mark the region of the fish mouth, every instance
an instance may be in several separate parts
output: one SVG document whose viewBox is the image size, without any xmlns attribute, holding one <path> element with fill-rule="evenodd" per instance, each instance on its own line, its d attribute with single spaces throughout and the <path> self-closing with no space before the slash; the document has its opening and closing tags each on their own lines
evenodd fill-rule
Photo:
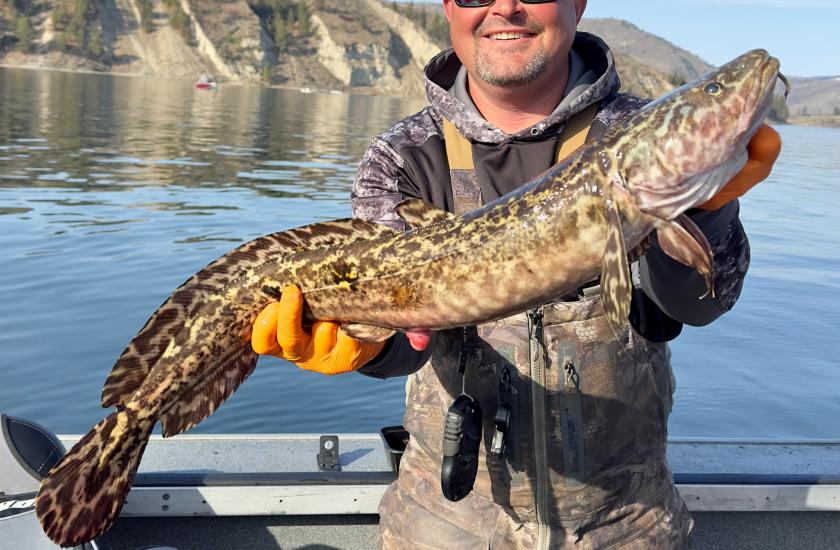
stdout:
<svg viewBox="0 0 840 550">
<path fill-rule="evenodd" d="M 762 51 L 765 58 L 757 70 L 758 74 L 739 121 L 739 127 L 744 133 L 747 140 L 752 137 L 769 113 L 774 96 L 773 92 L 777 83 L 780 79 L 785 85 L 785 99 L 788 95 L 790 90 L 790 84 L 787 78 L 779 72 L 780 64 L 779 60 Z"/>
</svg>

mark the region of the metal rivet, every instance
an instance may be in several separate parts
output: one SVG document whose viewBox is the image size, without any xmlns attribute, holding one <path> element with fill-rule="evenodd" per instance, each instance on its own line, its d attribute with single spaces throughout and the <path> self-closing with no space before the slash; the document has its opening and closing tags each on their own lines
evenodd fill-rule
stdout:
<svg viewBox="0 0 840 550">
<path fill-rule="evenodd" d="M 540 129 L 536 127 L 532 128 L 531 127 L 530 133 L 534 136 L 538 135 L 540 133 Z"/>
<path fill-rule="evenodd" d="M 170 496 L 169 494 L 163 494 L 162 497 L 163 500 L 169 500 Z"/>
</svg>

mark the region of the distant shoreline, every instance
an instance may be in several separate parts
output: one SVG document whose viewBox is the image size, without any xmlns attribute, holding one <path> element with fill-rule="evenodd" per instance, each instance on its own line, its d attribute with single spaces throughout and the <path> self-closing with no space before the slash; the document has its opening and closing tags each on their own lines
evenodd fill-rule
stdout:
<svg viewBox="0 0 840 550">
<path fill-rule="evenodd" d="M 340 92 L 344 94 L 356 94 L 360 95 L 410 99 L 425 98 L 425 95 L 407 95 L 379 93 L 371 87 L 345 88 L 335 90 L 331 89 L 308 86 L 297 86 L 286 84 L 258 84 L 260 83 L 217 80 L 220 86 L 229 86 L 298 91 L 302 93 L 331 93 Z M 19 65 L 0 62 L 0 69 L 7 69 L 56 72 L 72 74 L 135 78 L 147 78 L 194 83 L 194 80 L 163 75 L 107 71 L 102 71 L 86 68 L 77 68 L 55 67 L 32 65 Z"/>
<path fill-rule="evenodd" d="M 800 116 L 790 117 L 787 121 L 788 124 L 800 126 L 840 128 L 840 115 L 815 115 L 811 116 Z"/>
<path fill-rule="evenodd" d="M 4 63 L 0 63 L 0 69 L 15 69 L 39 71 L 49 71 L 74 74 L 137 78 L 151 78 L 189 82 L 191 80 L 159 75 L 148 75 L 140 73 L 126 73 L 106 71 L 101 71 L 85 68 L 74 68 L 52 67 L 32 65 L 20 65 Z M 771 120 L 770 124 L 785 124 L 797 126 L 836 128 L 840 128 L 840 115 L 812 115 L 808 116 L 793 116 L 784 121 Z M 270 85 L 238 82 L 229 82 L 221 81 L 220 86 L 252 87 L 270 89 L 297 90 L 303 93 L 330 93 L 331 90 L 292 86 L 279 84 Z M 414 99 L 421 96 L 382 94 L 371 88 L 353 89 L 342 89 L 340 93 L 399 98 Z"/>
</svg>

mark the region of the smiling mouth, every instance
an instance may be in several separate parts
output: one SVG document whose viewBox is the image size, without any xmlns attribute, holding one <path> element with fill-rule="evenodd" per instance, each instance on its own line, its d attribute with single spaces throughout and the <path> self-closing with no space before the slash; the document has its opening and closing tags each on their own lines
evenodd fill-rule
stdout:
<svg viewBox="0 0 840 550">
<path fill-rule="evenodd" d="M 499 41 L 513 40 L 531 37 L 534 36 L 533 33 L 525 32 L 498 32 L 487 35 L 486 36 L 487 39 Z"/>
</svg>

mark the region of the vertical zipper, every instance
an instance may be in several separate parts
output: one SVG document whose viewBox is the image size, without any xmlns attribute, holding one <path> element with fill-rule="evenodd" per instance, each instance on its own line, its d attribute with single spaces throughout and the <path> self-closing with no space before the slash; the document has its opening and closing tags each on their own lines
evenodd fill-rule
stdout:
<svg viewBox="0 0 840 550">
<path fill-rule="evenodd" d="M 531 382 L 532 420 L 534 432 L 535 478 L 535 506 L 537 522 L 537 539 L 536 550 L 549 549 L 550 535 L 548 524 L 548 493 L 547 489 L 548 477 L 545 389 L 546 382 L 543 325 L 543 307 L 533 310 L 528 312 L 529 330 L 529 357 Z"/>
<path fill-rule="evenodd" d="M 580 376 L 572 359 L 567 359 L 563 367 L 563 373 L 564 380 L 560 395 L 561 407 L 560 416 L 563 445 L 564 473 L 564 479 L 567 486 L 573 486 L 581 484 L 584 478 L 584 454 L 583 421 L 580 385 Z"/>
</svg>

